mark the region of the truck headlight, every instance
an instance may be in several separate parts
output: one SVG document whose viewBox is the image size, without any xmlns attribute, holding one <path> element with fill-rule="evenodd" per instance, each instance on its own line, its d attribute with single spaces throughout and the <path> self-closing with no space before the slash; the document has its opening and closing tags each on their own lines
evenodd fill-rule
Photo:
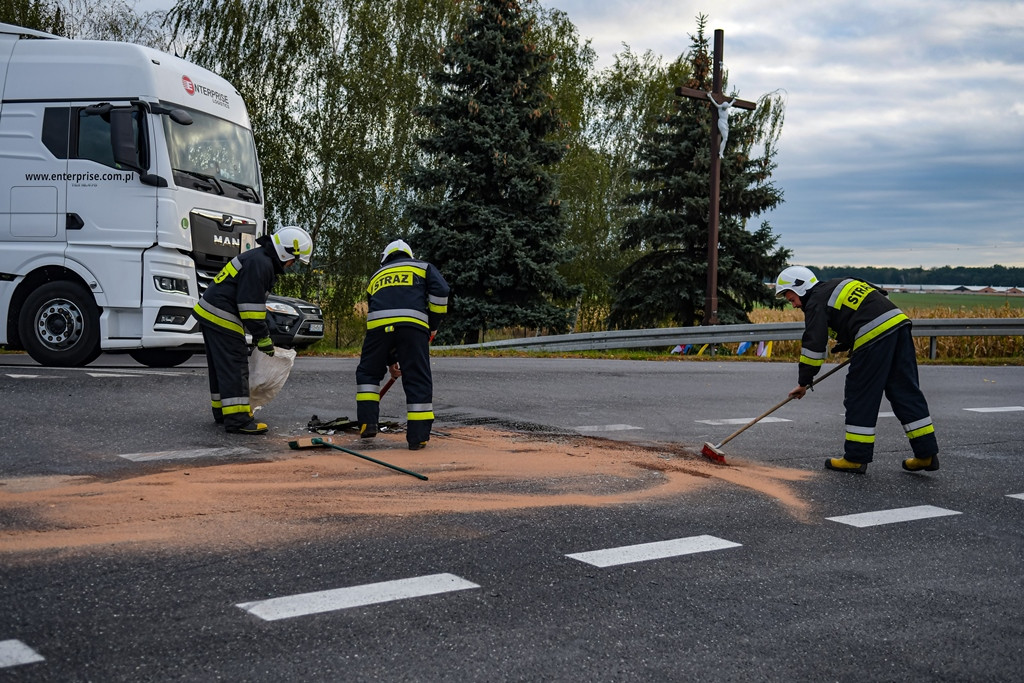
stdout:
<svg viewBox="0 0 1024 683">
<path fill-rule="evenodd" d="M 188 284 L 187 280 L 183 279 L 165 276 L 154 276 L 154 282 L 157 290 L 169 293 L 175 293 L 188 294 Z"/>
</svg>

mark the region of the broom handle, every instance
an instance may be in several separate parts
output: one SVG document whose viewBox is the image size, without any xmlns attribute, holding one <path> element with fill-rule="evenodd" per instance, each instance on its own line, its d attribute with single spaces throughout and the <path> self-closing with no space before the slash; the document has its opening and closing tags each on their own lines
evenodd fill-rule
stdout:
<svg viewBox="0 0 1024 683">
<path fill-rule="evenodd" d="M 396 381 L 396 377 L 391 377 L 387 383 L 382 387 L 379 393 L 379 398 L 382 398 Z M 430 334 L 428 343 L 432 342 L 436 334 L 436 331 Z"/>
<path fill-rule="evenodd" d="M 788 395 L 787 398 L 763 413 L 726 438 L 718 444 L 717 448 L 719 448 L 727 443 L 747 429 L 791 401 L 794 398 Z M 812 381 L 809 387 L 813 387 L 815 384 L 819 383 L 845 366 L 850 362 L 850 358 L 848 358 L 826 373 Z"/>
<path fill-rule="evenodd" d="M 428 477 L 414 472 L 385 462 L 366 455 L 325 441 L 319 438 L 312 438 L 311 443 L 315 445 L 327 446 L 367 460 L 383 466 L 415 477 L 422 480 L 427 481 Z"/>
</svg>

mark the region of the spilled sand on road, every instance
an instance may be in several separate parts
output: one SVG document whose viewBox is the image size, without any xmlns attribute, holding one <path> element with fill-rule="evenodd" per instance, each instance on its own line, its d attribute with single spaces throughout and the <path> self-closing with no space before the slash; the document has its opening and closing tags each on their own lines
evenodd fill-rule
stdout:
<svg viewBox="0 0 1024 683">
<path fill-rule="evenodd" d="M 262 547 L 311 538 L 360 533 L 372 518 L 515 510 L 560 506 L 605 506 L 671 500 L 685 504 L 685 494 L 710 486 L 739 486 L 772 498 L 797 519 L 804 519 L 809 505 L 794 492 L 792 485 L 813 476 L 810 472 L 730 460 L 730 467 L 710 463 L 695 450 L 675 444 L 638 445 L 587 437 L 512 432 L 465 426 L 433 438 L 425 450 L 408 451 L 402 434 L 380 435 L 370 443 L 349 435 L 333 436 L 336 444 L 429 477 L 424 481 L 334 449 L 289 449 L 285 439 L 271 460 L 177 464 L 171 469 L 113 481 L 87 477 L 40 477 L 0 480 L 0 556 L 47 551 L 162 548 L 199 549 Z"/>
</svg>

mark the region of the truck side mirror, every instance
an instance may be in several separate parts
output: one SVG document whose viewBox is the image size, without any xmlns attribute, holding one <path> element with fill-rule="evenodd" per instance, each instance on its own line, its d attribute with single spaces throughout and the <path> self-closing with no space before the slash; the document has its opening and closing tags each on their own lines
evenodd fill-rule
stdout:
<svg viewBox="0 0 1024 683">
<path fill-rule="evenodd" d="M 172 121 L 181 125 L 191 125 L 193 121 L 192 117 L 185 111 L 181 109 L 171 109 L 168 114 Z"/>
<path fill-rule="evenodd" d="M 132 110 L 127 109 L 110 110 L 111 140 L 115 162 L 123 167 L 141 171 L 136 144 L 136 140 L 132 117 Z"/>
<path fill-rule="evenodd" d="M 138 172 L 140 181 L 144 184 L 156 187 L 168 187 L 167 180 L 161 176 L 149 173 L 143 168 L 143 160 L 146 156 L 141 156 L 136 143 L 136 136 L 132 109 L 114 109 L 110 111 L 111 137 L 114 159 L 119 166 Z M 140 139 L 140 145 L 145 143 Z"/>
</svg>

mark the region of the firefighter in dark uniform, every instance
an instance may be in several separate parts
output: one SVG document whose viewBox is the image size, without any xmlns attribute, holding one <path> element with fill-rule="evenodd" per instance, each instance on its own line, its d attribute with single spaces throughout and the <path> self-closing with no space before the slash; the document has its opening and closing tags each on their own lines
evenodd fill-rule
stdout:
<svg viewBox="0 0 1024 683">
<path fill-rule="evenodd" d="M 826 357 L 826 346 L 831 336 L 837 341 L 832 352 L 850 351 L 851 357 L 845 388 L 846 429 L 844 457 L 826 459 L 825 468 L 833 470 L 864 473 L 872 460 L 879 409 L 883 392 L 910 441 L 914 457 L 903 460 L 903 468 L 910 471 L 934 471 L 939 469 L 938 446 L 927 403 L 919 386 L 918 371 L 910 319 L 880 291 L 866 282 L 851 278 L 839 278 L 819 283 L 813 272 L 803 266 L 785 268 L 776 280 L 776 294 L 784 297 L 796 308 L 802 308 L 805 316 L 799 363 L 798 386 L 788 393 L 793 398 L 803 398 Z"/>
<path fill-rule="evenodd" d="M 257 239 L 258 246 L 235 257 L 221 270 L 194 308 L 202 329 L 208 366 L 212 408 L 215 421 L 224 425 L 227 433 L 264 434 L 268 429 L 267 424 L 255 422 L 249 400 L 248 356 L 250 351 L 245 336 L 247 330 L 261 352 L 274 355 L 274 347 L 266 320 L 266 301 L 279 275 L 297 259 L 308 265 L 312 251 L 312 240 L 306 231 L 299 227 L 289 226 Z"/>
<path fill-rule="evenodd" d="M 367 330 L 356 374 L 357 392 L 357 418 L 362 439 L 376 436 L 379 415 L 380 383 L 390 365 L 395 376 L 395 362 L 401 374 L 407 405 L 407 440 L 411 451 L 423 448 L 428 441 L 434 418 L 432 403 L 432 378 L 429 361 L 429 343 L 447 309 L 449 286 L 436 267 L 429 263 L 414 259 L 411 247 L 401 239 L 387 245 L 382 254 L 381 267 L 372 277 L 367 288 L 368 300 Z"/>
</svg>

